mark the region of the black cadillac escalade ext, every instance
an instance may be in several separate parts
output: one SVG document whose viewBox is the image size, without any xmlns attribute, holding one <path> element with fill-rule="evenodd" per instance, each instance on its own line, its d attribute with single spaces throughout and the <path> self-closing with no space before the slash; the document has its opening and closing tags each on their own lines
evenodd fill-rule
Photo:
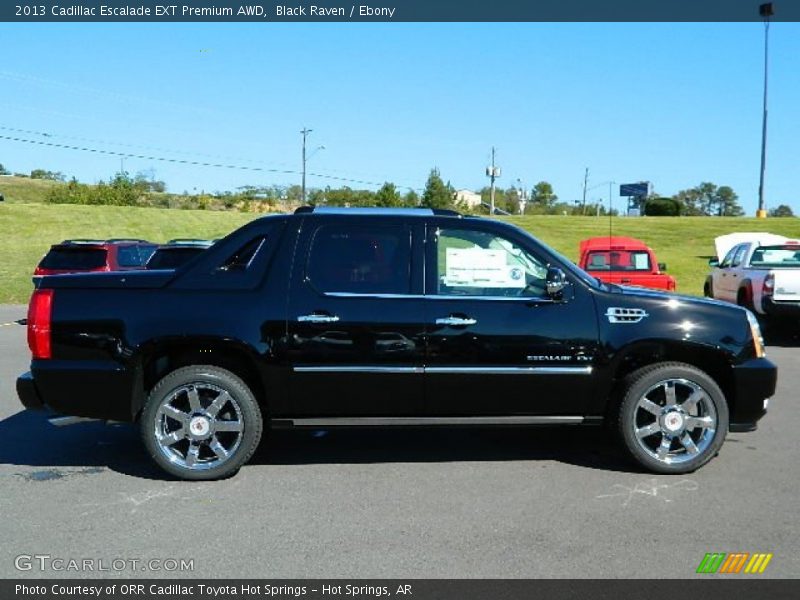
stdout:
<svg viewBox="0 0 800 600">
<path fill-rule="evenodd" d="M 746 309 L 717 302 L 600 283 L 525 232 L 504 222 L 424 209 L 300 209 L 293 215 L 268 216 L 247 224 L 177 270 L 45 276 L 37 279 L 29 310 L 28 337 L 33 357 L 30 371 L 16 381 L 21 402 L 30 409 L 46 407 L 65 415 L 138 422 L 149 454 L 168 473 L 188 479 L 213 479 L 233 474 L 253 455 L 265 427 L 298 426 L 487 425 L 614 424 L 631 456 L 646 468 L 659 473 L 685 473 L 702 466 L 718 452 L 728 431 L 753 431 L 775 389 L 777 368 L 765 358 L 758 322 Z"/>
</svg>

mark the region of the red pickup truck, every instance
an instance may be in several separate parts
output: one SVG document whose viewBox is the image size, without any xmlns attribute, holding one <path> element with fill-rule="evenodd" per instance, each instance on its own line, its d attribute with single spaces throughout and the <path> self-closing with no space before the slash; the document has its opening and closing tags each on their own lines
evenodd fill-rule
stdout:
<svg viewBox="0 0 800 600">
<path fill-rule="evenodd" d="M 655 254 L 643 241 L 634 238 L 617 236 L 595 237 L 581 241 L 579 249 L 580 255 L 579 266 L 590 274 L 604 282 L 625 285 L 645 287 L 675 292 L 676 282 L 674 278 L 664 273 L 666 265 L 657 262 Z"/>
</svg>

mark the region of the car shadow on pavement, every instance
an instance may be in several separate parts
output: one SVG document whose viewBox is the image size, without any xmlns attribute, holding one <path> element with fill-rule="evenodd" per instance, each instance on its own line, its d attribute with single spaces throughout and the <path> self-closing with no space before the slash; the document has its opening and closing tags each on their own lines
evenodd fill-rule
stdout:
<svg viewBox="0 0 800 600">
<path fill-rule="evenodd" d="M 550 461 L 606 471 L 643 472 L 622 451 L 606 431 L 595 427 L 567 427 L 551 428 L 521 427 L 465 428 L 439 427 L 435 428 L 393 429 L 277 430 L 268 432 L 251 461 L 251 465 L 351 464 L 522 461 Z M 97 472 L 106 469 L 143 479 L 172 480 L 152 462 L 140 441 L 137 427 L 129 424 L 106 425 L 100 422 L 89 422 L 63 427 L 55 427 L 46 420 L 54 415 L 42 412 L 22 411 L 0 422 L 0 435 L 5 442 L 0 449 L 0 463 L 24 467 L 17 475 L 30 479 L 56 479 L 78 472 Z"/>
<path fill-rule="evenodd" d="M 778 347 L 791 348 L 800 347 L 800 326 L 796 325 L 791 325 L 767 324 L 762 326 L 762 332 L 768 353 L 770 346 Z"/>
<path fill-rule="evenodd" d="M 409 462 L 413 463 L 519 461 L 549 461 L 608 471 L 643 472 L 628 459 L 608 432 L 598 427 L 559 427 L 461 427 L 348 429 L 305 431 L 278 430 L 271 432 L 250 462 L 254 464 L 359 464 Z"/>
<path fill-rule="evenodd" d="M 77 469 L 98 471 L 106 468 L 133 476 L 154 479 L 166 479 L 159 468 L 152 463 L 139 439 L 138 430 L 129 424 L 107 425 L 103 422 L 86 422 L 64 427 L 56 427 L 48 421 L 54 414 L 48 412 L 24 410 L 0 422 L 0 435 L 4 442 L 0 448 L 0 463 L 32 468 L 20 469 L 19 476 L 29 479 L 58 479 L 68 476 Z"/>
</svg>

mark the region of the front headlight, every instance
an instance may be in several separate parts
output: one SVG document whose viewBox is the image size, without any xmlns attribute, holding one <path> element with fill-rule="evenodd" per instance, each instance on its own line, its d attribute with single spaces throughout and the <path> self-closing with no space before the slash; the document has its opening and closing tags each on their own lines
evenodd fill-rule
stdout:
<svg viewBox="0 0 800 600">
<path fill-rule="evenodd" d="M 753 339 L 755 354 L 757 358 L 761 358 L 765 356 L 764 342 L 759 323 L 754 314 L 749 310 L 745 309 L 750 327 L 751 333 Z"/>
</svg>

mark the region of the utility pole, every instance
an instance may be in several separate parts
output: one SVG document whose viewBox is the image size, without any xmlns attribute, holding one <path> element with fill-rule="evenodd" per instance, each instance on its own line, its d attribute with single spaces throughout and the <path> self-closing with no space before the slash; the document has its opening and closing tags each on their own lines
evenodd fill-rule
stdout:
<svg viewBox="0 0 800 600">
<path fill-rule="evenodd" d="M 501 175 L 501 169 L 495 163 L 495 148 L 492 146 L 491 153 L 491 165 L 486 170 L 487 177 L 490 177 L 490 215 L 495 215 L 495 180 Z"/>
<path fill-rule="evenodd" d="M 301 133 L 303 137 L 302 150 L 302 203 L 305 204 L 306 202 L 306 164 L 307 160 L 306 155 L 306 139 L 308 134 L 313 131 L 304 127 Z"/>
<path fill-rule="evenodd" d="M 581 212 L 582 215 L 585 214 L 586 198 L 588 179 L 589 173 L 589 169 L 587 166 L 585 169 L 585 173 L 583 187 L 582 205 Z"/>
<path fill-rule="evenodd" d="M 759 218 L 766 218 L 767 214 L 765 204 L 764 191 L 766 156 L 767 120 L 768 113 L 767 109 L 768 75 L 768 46 L 770 17 L 774 14 L 772 2 L 759 5 L 759 13 L 764 19 L 765 30 L 764 45 L 764 75 L 763 98 L 762 132 L 761 153 L 760 174 L 758 198 L 759 203 L 756 215 Z"/>
</svg>

